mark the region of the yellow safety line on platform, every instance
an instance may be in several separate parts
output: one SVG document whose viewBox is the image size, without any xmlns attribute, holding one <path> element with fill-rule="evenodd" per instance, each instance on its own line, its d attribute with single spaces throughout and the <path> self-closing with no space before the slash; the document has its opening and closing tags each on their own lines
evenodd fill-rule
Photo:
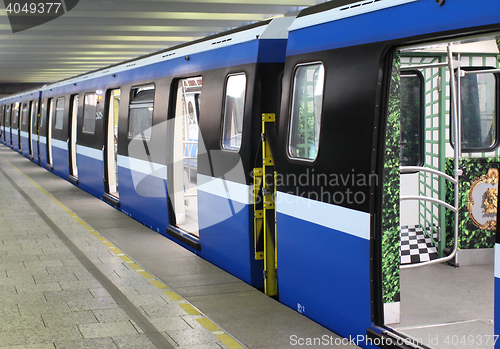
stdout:
<svg viewBox="0 0 500 349">
<path fill-rule="evenodd" d="M 197 309 L 190 304 L 188 303 L 181 303 L 183 304 L 179 304 L 179 305 L 184 311 L 190 315 L 201 315 L 201 314 L 198 309 Z"/>
<path fill-rule="evenodd" d="M 62 203 L 25 173 L 23 172 L 8 160 L 4 159 L 7 163 L 28 180 L 38 189 L 52 200 L 56 204 L 64 210 L 71 217 L 106 246 L 126 263 L 126 265 L 133 269 L 141 275 L 153 285 L 160 289 L 169 289 L 169 287 L 146 270 L 104 237 L 76 214 Z M 203 316 L 196 319 L 203 327 L 209 331 L 230 349 L 241 349 L 245 348 L 236 340 L 208 318 L 192 305 L 174 291 L 164 291 L 163 293 L 174 301 L 178 301 L 177 305 L 185 311 L 189 315 L 196 315 Z"/>
</svg>

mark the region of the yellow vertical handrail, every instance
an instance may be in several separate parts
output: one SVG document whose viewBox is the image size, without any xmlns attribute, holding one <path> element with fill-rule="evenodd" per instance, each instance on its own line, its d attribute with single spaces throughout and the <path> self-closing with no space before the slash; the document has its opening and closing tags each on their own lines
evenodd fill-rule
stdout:
<svg viewBox="0 0 500 349">
<path fill-rule="evenodd" d="M 264 290 L 266 295 L 273 296 L 278 296 L 277 271 L 277 266 L 276 233 L 276 210 L 275 201 L 276 189 L 275 182 L 276 180 L 273 156 L 266 131 L 267 126 L 275 122 L 275 114 L 271 113 L 266 113 L 262 115 L 262 187 L 263 209 L 263 226 L 264 248 Z"/>
</svg>

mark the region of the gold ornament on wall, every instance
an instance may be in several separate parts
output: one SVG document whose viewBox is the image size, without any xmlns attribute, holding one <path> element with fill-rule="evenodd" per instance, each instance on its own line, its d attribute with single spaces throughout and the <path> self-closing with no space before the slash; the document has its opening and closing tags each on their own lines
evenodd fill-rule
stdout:
<svg viewBox="0 0 500 349">
<path fill-rule="evenodd" d="M 493 231 L 496 230 L 497 223 L 496 218 L 498 203 L 498 189 L 499 171 L 495 168 L 490 168 L 487 174 L 475 179 L 475 180 L 471 185 L 468 197 L 468 208 L 469 216 L 474 224 L 481 229 Z"/>
</svg>

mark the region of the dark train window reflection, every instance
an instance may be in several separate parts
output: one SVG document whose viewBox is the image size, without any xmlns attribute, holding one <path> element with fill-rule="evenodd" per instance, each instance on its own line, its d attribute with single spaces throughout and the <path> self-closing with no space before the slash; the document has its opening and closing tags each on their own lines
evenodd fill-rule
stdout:
<svg viewBox="0 0 500 349">
<path fill-rule="evenodd" d="M 400 94 L 400 111 L 401 151 L 400 156 L 401 166 L 421 166 L 423 163 L 423 131 L 424 113 L 423 78 L 420 72 L 416 71 L 409 71 L 401 73 Z"/>
</svg>

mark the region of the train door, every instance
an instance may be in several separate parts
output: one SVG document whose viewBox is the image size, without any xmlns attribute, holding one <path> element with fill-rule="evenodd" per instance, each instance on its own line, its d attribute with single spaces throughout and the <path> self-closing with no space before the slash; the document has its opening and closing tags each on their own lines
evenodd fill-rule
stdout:
<svg viewBox="0 0 500 349">
<path fill-rule="evenodd" d="M 28 133 L 28 125 L 30 113 L 30 102 L 25 102 L 21 104 L 21 112 L 19 130 L 19 151 L 22 152 L 23 147 L 22 145 L 23 141 L 23 137 L 25 143 Z M 28 149 L 23 149 L 29 153 L 29 151 L 30 147 L 28 143 Z"/>
<path fill-rule="evenodd" d="M 34 129 L 33 125 L 33 120 L 36 119 L 37 111 L 37 102 L 35 101 L 30 101 L 30 109 L 28 124 L 29 122 L 28 137 L 29 156 L 32 160 L 33 156 L 33 129 Z"/>
<path fill-rule="evenodd" d="M 77 131 L 78 121 L 79 95 L 72 95 L 70 102 L 70 112 L 69 139 L 69 151 L 68 153 L 70 166 L 69 167 L 70 180 L 77 181 L 78 176 L 77 159 Z"/>
<path fill-rule="evenodd" d="M 40 165 L 41 161 L 40 154 L 40 147 L 39 126 L 41 121 L 40 120 L 40 105 L 39 100 L 35 100 L 34 103 L 34 110 L 32 110 L 32 118 L 31 122 L 32 136 L 34 140 L 35 144 L 32 147 L 33 155 L 35 159 L 35 163 L 36 162 Z M 35 153 L 36 150 L 36 155 Z"/>
<path fill-rule="evenodd" d="M 48 167 L 53 165 L 52 156 L 52 128 L 53 120 L 54 106 L 54 102 L 53 98 L 48 99 L 47 124 L 47 144 L 46 142 L 47 150 L 47 163 Z"/>
<path fill-rule="evenodd" d="M 29 140 L 30 146 L 30 154 L 34 159 L 35 155 L 35 149 L 36 151 L 36 156 L 39 156 L 39 149 L 38 126 L 39 104 L 39 100 L 35 100 L 31 102 L 32 106 L 31 105 L 30 120 L 29 132 L 30 142 Z"/>
<path fill-rule="evenodd" d="M 0 105 L 0 142 L 4 142 L 5 132 L 5 118 L 4 120 L 5 114 L 5 105 Z"/>
<path fill-rule="evenodd" d="M 12 106 L 13 105 L 9 104 L 5 106 L 5 127 L 4 125 L 5 131 L 5 145 L 10 147 L 11 145 L 11 122 Z"/>
<path fill-rule="evenodd" d="M 106 168 L 105 172 L 106 182 L 106 189 L 107 193 L 116 197 L 119 198 L 118 171 L 117 161 L 118 145 L 118 130 L 119 112 L 121 89 L 114 89 L 109 91 L 108 90 L 107 99 L 108 103 L 107 118 L 107 129 L 105 149 L 105 158 Z"/>
<path fill-rule="evenodd" d="M 20 134 L 19 120 L 20 110 L 19 112 L 20 107 L 19 102 L 16 102 L 13 107 L 11 127 L 11 148 L 19 150 L 20 148 L 19 138 Z"/>
<path fill-rule="evenodd" d="M 4 105 L 0 105 L 0 142 L 3 142 L 4 130 L 4 117 L 5 111 L 4 113 L 5 107 Z"/>
<path fill-rule="evenodd" d="M 198 215 L 197 182 L 198 148 L 199 127 L 198 125 L 202 86 L 202 77 L 191 78 L 179 80 L 177 86 L 177 95 L 175 103 L 173 117 L 169 124 L 173 126 L 174 130 L 173 149 L 171 154 L 173 179 L 168 188 L 169 196 L 175 216 L 170 218 L 170 224 L 182 229 L 194 235 L 199 236 Z"/>
<path fill-rule="evenodd" d="M 382 289 L 384 324 L 391 328 L 395 337 L 420 343 L 433 348 L 493 348 L 496 341 L 494 326 L 494 274 L 498 185 L 500 161 L 498 146 L 499 138 L 500 54 L 494 37 L 476 38 L 453 42 L 445 42 L 397 49 L 394 55 L 390 80 L 383 180 L 382 219 Z"/>
</svg>

